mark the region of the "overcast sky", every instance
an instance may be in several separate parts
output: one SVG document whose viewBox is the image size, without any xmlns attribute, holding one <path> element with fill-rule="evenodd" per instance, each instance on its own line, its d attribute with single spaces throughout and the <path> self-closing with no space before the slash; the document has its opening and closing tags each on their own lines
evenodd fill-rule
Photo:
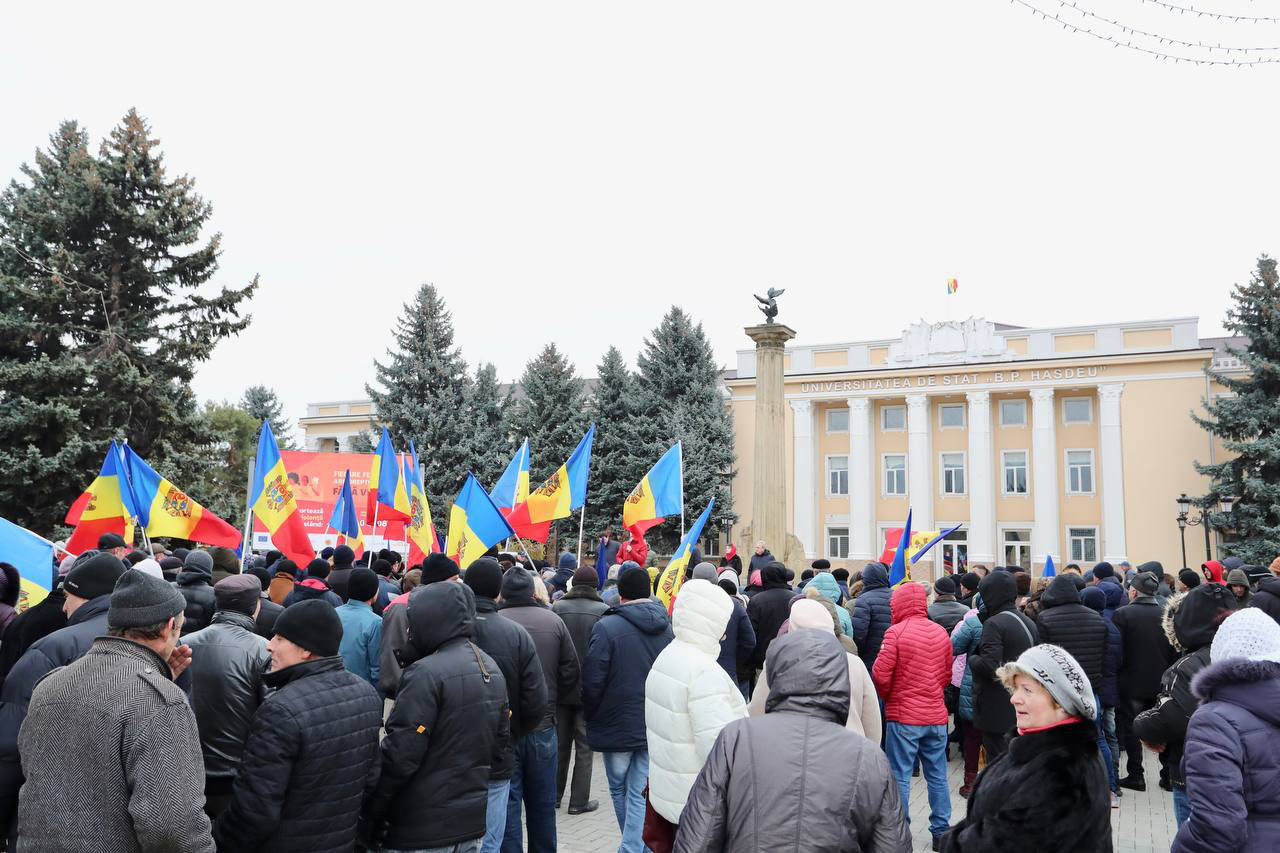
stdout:
<svg viewBox="0 0 1280 853">
<path fill-rule="evenodd" d="M 761 319 L 750 293 L 785 286 L 780 315 L 808 343 L 890 337 L 915 320 L 987 319 L 1038 326 L 1198 315 L 1202 337 L 1219 333 L 1231 285 L 1246 278 L 1259 252 L 1279 253 L 1275 101 L 1280 65 L 1230 69 L 1174 65 L 1068 31 L 1004 0 L 901 2 L 523 2 L 416 3 L 413 9 L 367 4 L 189 4 L 9 3 L 2 12 L 0 175 L 8 180 L 63 119 L 76 118 L 99 140 L 132 105 L 149 120 L 174 174 L 189 173 L 214 209 L 212 227 L 225 235 L 219 282 L 235 286 L 261 274 L 248 332 L 222 345 L 195 381 L 200 398 L 235 398 L 252 382 L 274 386 L 295 419 L 308 401 L 361 397 L 400 308 L 423 280 L 436 283 L 448 300 L 466 359 L 493 361 L 508 382 L 547 340 L 555 340 L 588 376 L 612 342 L 632 365 L 642 340 L 673 303 L 702 320 L 725 367 L 747 342 L 741 328 Z M 1180 16 L 1141 0 L 1079 1 L 1132 25 L 1181 38 L 1244 45 L 1280 45 L 1280 24 L 1224 24 Z M 1268 3 L 1214 0 L 1216 10 L 1267 15 Z M 950 276 L 960 279 L 958 295 L 944 293 Z"/>
</svg>

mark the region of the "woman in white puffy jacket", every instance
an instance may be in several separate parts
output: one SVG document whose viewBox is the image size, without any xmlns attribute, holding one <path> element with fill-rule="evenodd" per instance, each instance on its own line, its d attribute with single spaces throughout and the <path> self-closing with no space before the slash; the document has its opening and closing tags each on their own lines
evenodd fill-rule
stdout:
<svg viewBox="0 0 1280 853">
<path fill-rule="evenodd" d="M 672 823 L 677 825 L 692 786 L 723 726 L 747 715 L 743 694 L 717 662 L 721 640 L 734 609 L 730 597 L 719 587 L 703 579 L 687 580 L 680 589 L 672 613 L 674 640 L 656 658 L 645 683 L 645 716 L 649 754 L 649 799 L 655 811 Z"/>
</svg>

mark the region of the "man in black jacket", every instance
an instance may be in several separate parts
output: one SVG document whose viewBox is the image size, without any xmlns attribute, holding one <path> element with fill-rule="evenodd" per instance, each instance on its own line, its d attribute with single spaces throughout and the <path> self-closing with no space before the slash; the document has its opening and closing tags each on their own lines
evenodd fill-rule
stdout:
<svg viewBox="0 0 1280 853">
<path fill-rule="evenodd" d="M 1280 556 L 1270 564 L 1270 574 L 1259 581 L 1255 592 L 1250 605 L 1262 610 L 1278 622 L 1280 622 L 1280 575 Z M 3 656 L 3 645 L 0 645 L 0 656 Z M 5 643 L 9 641 L 7 631 Z"/>
<path fill-rule="evenodd" d="M 776 561 L 770 561 L 761 571 L 762 590 L 754 595 L 748 602 L 747 613 L 756 638 L 755 648 L 750 658 L 750 669 L 757 670 L 763 667 L 768 647 L 776 637 L 781 626 L 789 617 L 790 603 L 795 594 L 787 583 L 785 565 Z"/>
<path fill-rule="evenodd" d="M 333 567 L 327 578 L 328 585 L 344 604 L 349 600 L 348 585 L 355 558 L 353 549 L 344 544 L 336 547 L 333 554 Z"/>
<path fill-rule="evenodd" d="M 368 845 L 397 850 L 455 849 L 485 835 L 488 779 L 492 762 L 499 756 L 508 713 L 506 681 L 496 661 L 472 642 L 476 614 L 475 597 L 465 584 L 433 583 L 416 590 L 408 602 L 410 646 L 402 656 L 418 658 L 406 666 L 381 749 L 382 775 L 364 810 L 361 837 Z"/>
<path fill-rule="evenodd" d="M 1015 714 L 1007 691 L 996 675 L 997 669 L 1037 643 L 1036 626 L 1014 607 L 1018 588 L 1011 573 L 998 571 L 988 575 L 980 582 L 977 595 L 981 602 L 979 618 L 983 625 L 978 653 L 968 656 L 973 685 L 974 725 L 982 734 L 982 743 L 989 761 L 1003 754 L 1007 746 L 1006 737 L 1015 726 Z"/>
<path fill-rule="evenodd" d="M 209 625 L 216 607 L 214 592 L 212 586 L 213 558 L 209 552 L 201 550 L 192 550 L 185 559 L 183 571 L 178 574 L 177 587 L 186 600 L 187 604 L 184 616 L 183 631 L 188 634 L 202 629 Z"/>
<path fill-rule="evenodd" d="M 1139 572 L 1135 576 L 1129 589 L 1130 603 L 1114 612 L 1113 623 L 1121 633 L 1123 646 L 1123 659 L 1118 678 L 1121 702 L 1117 709 L 1117 722 L 1126 756 L 1127 776 L 1118 781 L 1120 786 L 1140 791 L 1145 790 L 1142 748 L 1140 741 L 1133 729 L 1134 719 L 1144 711 L 1154 706 L 1164 672 L 1173 663 L 1175 653 L 1164 632 L 1162 621 L 1166 600 L 1155 597 L 1160 579 L 1152 572 Z M 1166 759 L 1162 758 L 1162 766 L 1166 766 Z"/>
<path fill-rule="evenodd" d="M 273 664 L 263 681 L 272 690 L 254 717 L 229 805 L 215 824 L 214 837 L 219 850 L 271 853 L 348 853 L 353 849 L 362 801 L 376 783 L 378 771 L 378 731 L 382 718 L 382 699 L 367 681 L 345 670 L 338 650 L 343 630 L 335 609 L 324 601 L 310 600 L 291 605 L 276 621 L 276 634 L 268 644 Z"/>
<path fill-rule="evenodd" d="M 571 694 L 559 696 L 557 706 L 557 742 L 558 746 L 556 804 L 559 809 L 569 778 L 569 765 L 572 757 L 574 767 L 568 810 L 569 815 L 591 812 L 598 808 L 598 802 L 589 799 L 593 758 L 593 753 L 586 738 L 586 727 L 580 693 L 578 689 Z M 580 663 L 587 657 L 592 629 L 609 608 L 602 600 L 597 590 L 598 577 L 594 568 L 583 566 L 576 570 L 569 593 L 552 605 L 553 612 L 563 620 L 568 630 Z"/>
<path fill-rule="evenodd" d="M 505 681 L 510 719 L 500 732 L 499 745 L 489 774 L 487 813 L 482 851 L 497 851 L 502 846 L 507 822 L 507 807 L 514 764 L 513 743 L 533 731 L 543 722 L 547 704 L 547 687 L 533 640 L 524 628 L 498 615 L 497 599 L 502 586 L 502 569 L 493 558 L 482 558 L 470 564 L 463 583 L 474 592 L 476 612 L 472 642 L 496 661 Z"/>
<path fill-rule="evenodd" d="M 556 850 L 555 794 L 558 751 L 556 735 L 556 704 L 560 696 L 573 696 L 579 692 L 580 676 L 578 657 L 565 622 L 535 598 L 532 575 L 514 568 L 503 577 L 499 614 L 526 629 L 533 641 L 547 686 L 547 707 L 534 730 L 515 741 L 514 764 L 507 810 L 507 823 L 502 850 L 515 853 L 523 849 L 521 823 L 522 803 L 526 817 L 529 853 Z"/>
<path fill-rule="evenodd" d="M 182 639 L 191 649 L 192 706 L 197 723 L 205 769 L 205 812 L 215 820 L 230 802 L 232 789 L 253 718 L 265 697 L 263 676 L 271 662 L 266 640 L 255 633 L 255 619 L 262 601 L 260 581 L 250 574 L 229 575 L 214 586 L 216 608 L 211 625 Z"/>
</svg>

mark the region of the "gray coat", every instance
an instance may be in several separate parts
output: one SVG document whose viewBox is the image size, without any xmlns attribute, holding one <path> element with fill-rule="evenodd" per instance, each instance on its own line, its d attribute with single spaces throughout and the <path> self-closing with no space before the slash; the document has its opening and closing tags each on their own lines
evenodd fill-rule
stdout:
<svg viewBox="0 0 1280 853">
<path fill-rule="evenodd" d="M 592 631 L 595 625 L 609 609 L 609 605 L 605 604 L 595 588 L 575 586 L 570 592 L 552 605 L 553 612 L 562 619 L 568 629 L 580 666 L 587 656 Z M 558 696 L 559 704 L 581 706 L 580 690 L 574 690 L 571 694 Z"/>
<path fill-rule="evenodd" d="M 721 731 L 690 793 L 679 823 L 674 850 L 680 853 L 792 850 L 873 853 L 909 853 L 911 846 L 898 791 L 884 753 L 870 741 L 845 729 L 850 697 L 846 653 L 832 632 L 794 631 L 772 643 L 765 662 L 771 685 L 765 715 L 732 722 Z"/>
<path fill-rule="evenodd" d="M 36 686 L 18 740 L 26 777 L 19 800 L 20 849 L 28 853 L 77 853 L 163 851 L 167 853 L 213 853 L 210 823 L 203 811 L 205 779 L 195 718 L 183 690 L 172 682 L 167 663 L 147 647 L 122 638 L 99 637 L 82 658 L 51 673 Z"/>
</svg>

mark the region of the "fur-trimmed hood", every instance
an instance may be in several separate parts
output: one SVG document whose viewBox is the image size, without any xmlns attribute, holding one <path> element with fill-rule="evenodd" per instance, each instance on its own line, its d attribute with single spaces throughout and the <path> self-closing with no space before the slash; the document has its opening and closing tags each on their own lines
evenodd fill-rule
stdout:
<svg viewBox="0 0 1280 853">
<path fill-rule="evenodd" d="M 1216 701 L 1227 702 L 1239 706 L 1274 726 L 1280 726 L 1280 663 L 1242 658 L 1231 658 L 1211 664 L 1198 674 L 1192 682 L 1193 693 L 1203 702 Z"/>
<path fill-rule="evenodd" d="M 1170 598 L 1163 614 L 1161 623 L 1166 637 L 1175 650 L 1181 653 L 1195 651 L 1211 643 L 1223 619 L 1240 606 L 1226 587 L 1212 584 L 1203 584 L 1184 593 L 1176 594 Z"/>
</svg>

